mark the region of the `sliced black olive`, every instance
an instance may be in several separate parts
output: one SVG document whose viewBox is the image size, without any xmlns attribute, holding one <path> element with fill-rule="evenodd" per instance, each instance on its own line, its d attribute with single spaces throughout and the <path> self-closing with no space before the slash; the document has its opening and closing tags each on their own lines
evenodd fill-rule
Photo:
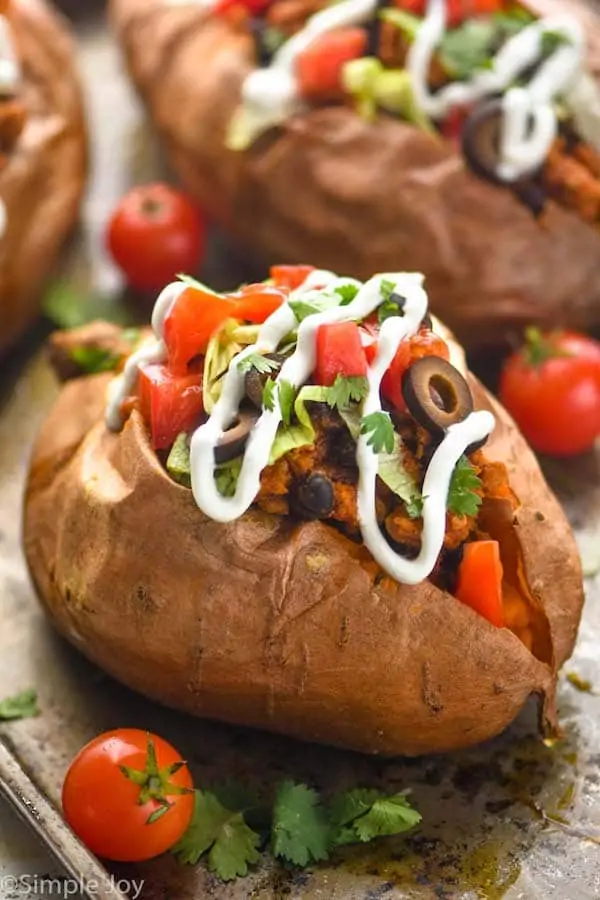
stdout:
<svg viewBox="0 0 600 900">
<path fill-rule="evenodd" d="M 245 391 L 246 395 L 257 408 L 262 409 L 263 401 L 263 392 L 266 381 L 270 377 L 274 378 L 284 361 L 284 357 L 280 354 L 268 354 L 267 358 L 277 363 L 277 368 L 270 372 L 264 373 L 259 373 L 256 369 L 252 369 L 246 373 L 245 380 Z"/>
<path fill-rule="evenodd" d="M 334 504 L 334 493 L 333 486 L 329 478 L 319 473 L 313 473 L 297 485 L 294 492 L 294 507 L 300 516 L 311 518 L 324 518 L 332 512 Z"/>
<path fill-rule="evenodd" d="M 500 182 L 496 171 L 500 161 L 499 154 L 499 149 L 503 112 L 501 99 L 494 99 L 477 104 L 464 123 L 461 137 L 462 149 L 466 160 L 475 173 L 481 177 L 494 182 Z"/>
<path fill-rule="evenodd" d="M 251 431 L 259 418 L 259 414 L 253 410 L 240 409 L 237 420 L 222 436 L 214 451 L 215 463 L 222 463 L 235 458 L 240 455 L 243 451 Z"/>
<path fill-rule="evenodd" d="M 490 436 L 485 436 L 485 437 L 473 443 L 467 447 L 465 451 L 465 455 L 469 456 L 479 450 L 483 448 L 487 442 Z"/>
<path fill-rule="evenodd" d="M 513 190 L 518 198 L 531 212 L 536 219 L 543 213 L 548 197 L 548 193 L 543 185 L 533 180 L 518 182 L 513 186 Z"/>
<path fill-rule="evenodd" d="M 435 433 L 446 430 L 449 426 L 465 419 L 473 410 L 473 400 L 468 384 L 458 370 L 443 358 L 431 356 L 416 360 L 405 372 L 402 379 L 402 393 L 407 406 L 413 417 L 430 432 Z"/>
</svg>

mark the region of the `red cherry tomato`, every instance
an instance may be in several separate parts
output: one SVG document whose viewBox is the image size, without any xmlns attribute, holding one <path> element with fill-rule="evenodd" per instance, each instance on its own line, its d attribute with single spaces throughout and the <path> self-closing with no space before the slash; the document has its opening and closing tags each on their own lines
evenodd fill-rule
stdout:
<svg viewBox="0 0 600 900">
<path fill-rule="evenodd" d="M 71 763 L 63 785 L 62 804 L 66 821 L 86 846 L 97 855 L 111 860 L 133 862 L 149 859 L 170 849 L 187 829 L 193 813 L 194 799 L 190 772 L 175 749 L 161 738 L 138 729 L 118 729 L 100 735 L 84 747 Z M 146 785 L 135 783 L 146 778 Z"/>
<path fill-rule="evenodd" d="M 177 375 L 186 374 L 188 365 L 194 357 L 204 352 L 212 335 L 227 319 L 235 316 L 235 300 L 191 287 L 179 295 L 164 323 L 164 338 L 168 349 L 170 370 Z"/>
<path fill-rule="evenodd" d="M 590 450 L 600 432 L 600 345 L 591 339 L 571 332 L 555 332 L 546 336 L 530 331 L 527 345 L 507 359 L 501 376 L 499 394 L 501 401 L 514 418 L 532 447 L 539 452 L 557 456 L 571 456 Z"/>
<path fill-rule="evenodd" d="M 406 407 L 402 393 L 402 376 L 411 363 L 420 358 L 427 356 L 437 356 L 449 361 L 449 349 L 444 340 L 429 329 L 423 329 L 412 338 L 401 343 L 396 354 L 384 376 L 381 383 L 381 394 L 399 411 L 405 411 Z"/>
<path fill-rule="evenodd" d="M 343 94 L 342 71 L 345 63 L 363 56 L 367 48 L 367 35 L 365 29 L 351 27 L 329 32 L 316 39 L 296 59 L 296 73 L 301 96 L 309 100 L 335 99 Z"/>
<path fill-rule="evenodd" d="M 152 445 L 156 450 L 169 448 L 174 442 L 178 434 L 184 431 L 189 432 L 200 424 L 203 411 L 202 386 L 202 375 L 197 372 L 190 372 L 184 375 L 175 375 L 162 364 L 147 364 L 140 367 L 138 385 L 141 413 L 150 429 Z"/>
<path fill-rule="evenodd" d="M 205 249 L 205 224 L 197 208 L 187 196 L 165 184 L 157 183 L 134 188 L 125 195 L 117 206 L 107 227 L 106 240 L 109 251 L 131 286 L 139 290 L 158 291 L 182 272 L 195 272 L 202 261 Z"/>
<path fill-rule="evenodd" d="M 456 595 L 459 600 L 469 606 L 497 627 L 504 627 L 504 616 L 502 598 L 502 586 L 503 570 L 500 558 L 498 541 L 486 540 L 464 544 L 463 555 L 459 568 Z"/>
<path fill-rule="evenodd" d="M 321 385 L 329 386 L 334 383 L 338 375 L 346 377 L 365 376 L 367 371 L 366 357 L 362 346 L 360 333 L 357 325 L 353 322 L 341 322 L 321 325 L 318 329 L 316 353 L 315 376 L 316 382 Z"/>
<path fill-rule="evenodd" d="M 270 272 L 270 276 L 276 286 L 281 287 L 287 287 L 293 290 L 301 286 L 304 282 L 310 273 L 314 271 L 316 267 L 309 265 L 276 265 L 271 267 Z"/>
</svg>

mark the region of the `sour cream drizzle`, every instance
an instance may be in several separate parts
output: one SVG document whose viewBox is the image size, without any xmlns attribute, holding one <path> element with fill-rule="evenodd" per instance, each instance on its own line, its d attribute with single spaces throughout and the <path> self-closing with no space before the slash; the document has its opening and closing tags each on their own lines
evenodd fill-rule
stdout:
<svg viewBox="0 0 600 900">
<path fill-rule="evenodd" d="M 550 17 L 538 20 L 505 42 L 492 61 L 490 68 L 476 72 L 469 81 L 452 83 L 433 95 L 428 88 L 428 75 L 432 57 L 444 33 L 446 22 L 446 0 L 429 0 L 427 12 L 408 53 L 407 68 L 411 75 L 415 99 L 419 107 L 434 119 L 441 119 L 453 108 L 504 91 L 500 160 L 497 173 L 502 180 L 512 182 L 542 164 L 557 133 L 557 121 L 552 102 L 558 95 L 566 92 L 574 85 L 581 70 L 584 52 L 584 35 L 579 23 L 569 17 Z M 294 70 L 296 60 L 317 37 L 334 29 L 362 24 L 377 12 L 376 0 L 343 0 L 318 12 L 308 20 L 304 28 L 288 40 L 275 55 L 269 67 L 253 71 L 245 80 L 242 90 L 242 103 L 235 124 L 242 133 L 250 133 L 253 139 L 269 127 L 279 124 L 304 109 Z M 507 89 L 517 76 L 542 57 L 542 35 L 549 31 L 564 35 L 567 43 L 557 47 L 526 86 Z"/>
<path fill-rule="evenodd" d="M 492 59 L 490 68 L 477 71 L 469 81 L 452 83 L 433 95 L 428 89 L 428 74 L 432 57 L 444 33 L 446 21 L 446 0 L 429 0 L 425 19 L 408 52 L 407 67 L 411 75 L 416 103 L 433 118 L 442 118 L 455 106 L 466 105 L 492 94 L 505 91 L 518 75 L 541 58 L 543 33 L 550 31 L 564 36 L 567 43 L 560 45 L 542 65 L 526 86 L 510 88 L 503 96 L 503 124 L 500 147 L 500 163 L 496 174 L 503 180 L 512 181 L 542 165 L 557 132 L 557 121 L 552 101 L 572 84 L 581 69 L 584 51 L 584 35 L 579 23 L 569 17 L 549 17 L 536 21 L 509 39 Z"/>
<path fill-rule="evenodd" d="M 260 329 L 256 343 L 244 349 L 232 359 L 222 384 L 222 393 L 207 421 L 194 432 L 190 445 L 192 490 L 197 505 L 209 517 L 220 522 L 231 522 L 247 511 L 259 493 L 261 473 L 268 464 L 271 448 L 282 419 L 279 403 L 275 402 L 273 410 L 263 410 L 248 439 L 235 492 L 232 497 L 224 497 L 218 491 L 214 477 L 216 447 L 222 435 L 235 421 L 245 390 L 245 377 L 238 364 L 251 353 L 275 351 L 285 336 L 298 325 L 290 305 L 285 303 L 269 317 Z M 488 411 L 476 411 L 449 429 L 433 456 L 425 476 L 423 488 L 423 527 L 421 551 L 416 559 L 409 560 L 395 552 L 381 532 L 376 515 L 376 481 L 380 459 L 368 442 L 368 435 L 360 435 L 357 443 L 358 485 L 358 519 L 364 542 L 377 562 L 397 581 L 415 585 L 430 574 L 442 548 L 445 532 L 447 495 L 453 471 L 457 462 L 468 446 L 490 434 L 494 426 L 494 417 Z M 381 280 L 391 281 L 396 292 L 405 298 L 404 316 L 385 319 L 380 331 L 377 355 L 368 370 L 368 392 L 363 404 L 363 416 L 380 411 L 380 383 L 401 342 L 416 333 L 427 310 L 427 296 L 422 286 L 423 276 L 413 273 L 376 275 L 361 286 L 352 302 L 308 317 L 299 325 L 296 350 L 285 362 L 276 379 L 276 386 L 284 379 L 298 388 L 306 382 L 315 368 L 316 332 L 321 324 L 364 319 L 381 304 Z M 117 430 L 122 426 L 121 403 L 134 388 L 140 364 L 164 360 L 166 350 L 163 337 L 164 321 L 184 285 L 176 284 L 165 289 L 157 301 L 151 321 L 158 341 L 132 355 L 120 380 L 116 380 L 105 419 L 109 428 Z M 316 270 L 292 296 L 358 282 L 337 277 L 330 272 Z"/>
</svg>

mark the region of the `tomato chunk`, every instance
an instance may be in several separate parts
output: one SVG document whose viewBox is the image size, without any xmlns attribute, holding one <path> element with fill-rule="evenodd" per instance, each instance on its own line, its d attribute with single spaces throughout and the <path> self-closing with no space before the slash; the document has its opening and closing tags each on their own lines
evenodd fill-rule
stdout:
<svg viewBox="0 0 600 900">
<path fill-rule="evenodd" d="M 315 271 L 315 267 L 310 265 L 273 265 L 270 270 L 270 276 L 276 287 L 287 287 L 291 290 L 295 290 L 302 285 L 311 272 Z"/>
<path fill-rule="evenodd" d="M 150 428 L 153 449 L 165 449 L 171 446 L 180 432 L 193 430 L 200 423 L 203 411 L 202 390 L 202 375 L 198 372 L 189 372 L 184 375 L 175 375 L 163 364 L 147 364 L 140 367 L 138 389 L 142 414 Z"/>
<path fill-rule="evenodd" d="M 449 360 L 449 349 L 444 340 L 429 329 L 422 329 L 412 338 L 401 343 L 396 354 L 384 376 L 381 383 L 381 393 L 399 412 L 406 409 L 402 392 L 402 376 L 411 363 L 420 358 L 427 356 L 437 356 Z"/>
<path fill-rule="evenodd" d="M 234 302 L 230 299 L 194 288 L 188 288 L 179 296 L 165 321 L 164 336 L 168 348 L 170 369 L 174 374 L 181 375 L 186 373 L 189 362 L 197 355 L 204 352 L 214 331 L 222 325 L 225 320 L 234 314 Z"/>
<path fill-rule="evenodd" d="M 456 595 L 459 600 L 469 606 L 497 627 L 504 627 L 504 616 L 502 600 L 502 586 L 503 570 L 500 558 L 498 541 L 486 540 L 466 544 L 463 549 L 463 557 L 459 568 Z"/>
<path fill-rule="evenodd" d="M 317 100 L 336 99 L 343 95 L 342 72 L 345 63 L 365 55 L 367 48 L 367 35 L 364 29 L 356 27 L 350 27 L 329 32 L 314 40 L 296 60 L 296 73 L 301 96 L 307 99 Z"/>
<path fill-rule="evenodd" d="M 235 7 L 239 7 L 247 11 L 253 16 L 259 16 L 264 13 L 273 0 L 220 0 L 214 8 L 214 12 L 218 14 L 223 14 Z"/>
<path fill-rule="evenodd" d="M 289 294 L 289 289 L 282 286 L 266 285 L 261 283 L 246 286 L 242 291 L 229 297 L 235 301 L 235 305 L 233 314 L 234 318 L 257 324 L 262 324 L 273 313 L 279 308 Z"/>
<path fill-rule="evenodd" d="M 315 377 L 318 384 L 328 386 L 334 383 L 338 374 L 346 377 L 365 376 L 367 371 L 367 364 L 358 326 L 353 322 L 342 322 L 321 325 L 318 329 L 316 354 Z"/>
</svg>

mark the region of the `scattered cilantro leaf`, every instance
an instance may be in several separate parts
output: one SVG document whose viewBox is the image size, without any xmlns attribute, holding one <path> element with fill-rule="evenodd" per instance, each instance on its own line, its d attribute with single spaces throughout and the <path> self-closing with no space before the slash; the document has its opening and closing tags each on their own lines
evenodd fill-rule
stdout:
<svg viewBox="0 0 600 900">
<path fill-rule="evenodd" d="M 420 822 L 422 817 L 411 805 L 403 793 L 399 793 L 389 797 L 382 796 L 374 801 L 369 811 L 354 820 L 353 827 L 359 839 L 363 842 L 368 842 L 377 837 L 398 834 L 410 830 Z"/>
<path fill-rule="evenodd" d="M 237 487 L 237 484 L 243 460 L 239 457 L 218 465 L 215 469 L 214 476 L 218 491 L 224 497 L 230 497 L 234 495 Z"/>
<path fill-rule="evenodd" d="M 295 399 L 297 392 L 296 388 L 288 381 L 283 379 L 277 382 L 278 386 L 278 393 L 279 403 L 282 415 L 282 420 L 286 426 L 290 426 Z"/>
<path fill-rule="evenodd" d="M 117 367 L 122 357 L 109 350 L 95 346 L 77 346 L 72 348 L 69 354 L 71 358 L 82 371 L 87 374 L 95 374 L 103 372 L 114 371 Z"/>
<path fill-rule="evenodd" d="M 388 279 L 382 279 L 380 283 L 380 294 L 384 302 L 388 301 L 394 291 L 395 283 Z"/>
<path fill-rule="evenodd" d="M 458 515 L 475 516 L 482 501 L 481 497 L 474 492 L 481 489 L 481 481 L 467 457 L 463 456 L 457 462 L 451 479 L 447 504 L 449 510 Z"/>
<path fill-rule="evenodd" d="M 533 15 L 522 7 L 516 5 L 508 9 L 493 13 L 492 20 L 500 32 L 502 37 L 506 39 L 513 36 L 532 23 L 535 19 Z"/>
<path fill-rule="evenodd" d="M 26 689 L 17 694 L 0 701 L 0 720 L 14 720 L 34 717 L 39 714 L 39 710 L 37 702 L 37 693 L 35 689 Z"/>
<path fill-rule="evenodd" d="M 491 19 L 467 19 L 462 25 L 446 32 L 441 41 L 439 49 L 439 59 L 445 71 L 454 78 L 469 78 L 475 71 L 485 68 L 495 53 L 498 34 L 497 24 Z"/>
<path fill-rule="evenodd" d="M 388 298 L 378 307 L 378 321 L 380 325 L 388 318 L 398 316 L 403 316 L 406 299 L 393 291 Z"/>
<path fill-rule="evenodd" d="M 279 363 L 259 353 L 251 353 L 238 363 L 239 372 L 246 373 L 254 369 L 260 374 L 266 374 L 274 371 L 279 368 Z"/>
<path fill-rule="evenodd" d="M 209 791 L 202 792 L 197 790 L 195 794 L 195 802 L 193 818 L 188 829 L 172 850 L 180 862 L 194 865 L 208 851 L 208 868 L 225 882 L 248 873 L 248 866 L 258 861 L 260 836 L 246 825 L 242 811 L 233 812 L 222 805 L 215 795 Z"/>
<path fill-rule="evenodd" d="M 263 390 L 263 405 L 265 409 L 272 412 L 275 408 L 275 381 L 269 377 L 265 383 Z"/>
<path fill-rule="evenodd" d="M 367 444 L 373 448 L 374 452 L 379 453 L 384 450 L 388 453 L 392 453 L 394 449 L 394 431 L 389 413 L 382 411 L 378 411 L 363 417 L 361 424 L 361 434 L 368 435 Z"/>
<path fill-rule="evenodd" d="M 355 298 L 359 290 L 359 286 L 352 284 L 343 284 L 345 285 L 340 285 L 334 289 L 334 292 L 340 296 L 341 298 L 340 306 L 345 306 L 350 304 Z"/>
<path fill-rule="evenodd" d="M 423 513 L 423 503 L 425 498 L 419 493 L 414 493 L 405 503 L 406 510 L 408 515 L 411 519 L 417 519 L 422 517 Z"/>
<path fill-rule="evenodd" d="M 541 50 L 544 57 L 550 56 L 555 50 L 562 46 L 571 44 L 572 42 L 569 37 L 560 31 L 548 29 L 542 32 L 541 39 Z"/>
<path fill-rule="evenodd" d="M 336 407 L 344 409 L 349 407 L 351 402 L 359 403 L 364 399 L 368 392 L 368 381 L 366 377 L 360 376 L 347 376 L 337 375 L 334 384 L 327 388 L 326 393 L 326 402 L 332 408 Z"/>
<path fill-rule="evenodd" d="M 274 805 L 271 844 L 273 855 L 284 859 L 296 865 L 305 866 L 312 861 L 324 860 L 328 858 L 330 827 L 326 811 L 321 804 L 318 793 L 302 784 L 297 784 L 291 781 L 284 781 L 278 785 Z"/>
<path fill-rule="evenodd" d="M 181 432 L 176 438 L 167 458 L 166 465 L 167 471 L 173 480 L 182 485 L 189 488 L 191 487 L 190 450 L 189 441 L 189 437 L 187 433 Z"/>
<path fill-rule="evenodd" d="M 358 788 L 336 796 L 332 800 L 329 806 L 329 813 L 333 829 L 331 840 L 334 846 L 339 846 L 357 842 L 357 837 L 353 827 L 354 820 L 368 812 L 371 808 L 374 802 L 382 796 L 380 792 L 376 790 L 362 789 Z"/>
<path fill-rule="evenodd" d="M 313 294 L 308 294 L 304 295 L 303 299 L 288 301 L 288 305 L 292 310 L 298 322 L 300 323 L 309 316 L 320 313 L 340 305 L 340 296 L 337 292 L 334 296 L 316 292 Z"/>
<path fill-rule="evenodd" d="M 69 329 L 78 327 L 95 319 L 102 319 L 120 325 L 127 325 L 131 321 L 131 317 L 124 305 L 121 297 L 95 294 L 84 291 L 62 281 L 56 281 L 49 286 L 42 301 L 42 310 L 44 314 L 53 324 L 62 329 Z"/>
</svg>

